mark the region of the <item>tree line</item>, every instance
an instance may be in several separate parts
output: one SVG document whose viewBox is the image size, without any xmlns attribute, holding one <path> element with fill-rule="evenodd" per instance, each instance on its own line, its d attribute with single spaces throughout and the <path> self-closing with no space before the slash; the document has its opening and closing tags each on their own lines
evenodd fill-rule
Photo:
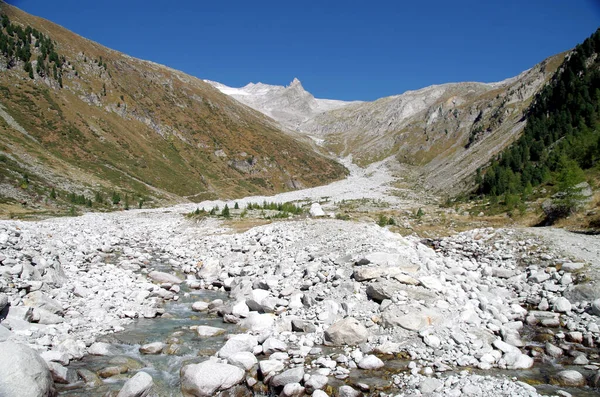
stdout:
<svg viewBox="0 0 600 397">
<path fill-rule="evenodd" d="M 600 131 L 599 127 L 600 93 L 600 45 L 600 28 L 577 47 L 567 57 L 551 81 L 537 94 L 527 112 L 527 124 L 521 137 L 508 148 L 485 169 L 476 171 L 477 194 L 494 197 L 504 196 L 507 201 L 516 198 L 526 198 L 532 191 L 534 187 L 547 183 L 562 185 L 571 185 L 581 182 L 584 178 L 583 170 L 596 166 L 600 157 Z"/>
</svg>

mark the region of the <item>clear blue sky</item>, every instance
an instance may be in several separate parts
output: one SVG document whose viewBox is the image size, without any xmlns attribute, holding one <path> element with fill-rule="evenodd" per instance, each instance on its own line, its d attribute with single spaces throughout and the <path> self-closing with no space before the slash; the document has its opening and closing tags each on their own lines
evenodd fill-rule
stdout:
<svg viewBox="0 0 600 397">
<path fill-rule="evenodd" d="M 496 81 L 511 77 L 552 55 L 570 49 L 600 27 L 600 0 L 504 0 L 386 1 L 320 0 L 290 1 L 232 0 L 226 1 L 178 0 L 166 1 L 144 0 L 9 0 L 8 2 L 32 14 L 46 18 L 90 39 L 133 56 L 161 63 L 201 78 L 215 80 L 235 87 L 258 81 L 286 86 L 295 77 L 299 78 L 306 89 L 321 98 L 370 100 L 439 83 L 463 81 Z"/>
</svg>

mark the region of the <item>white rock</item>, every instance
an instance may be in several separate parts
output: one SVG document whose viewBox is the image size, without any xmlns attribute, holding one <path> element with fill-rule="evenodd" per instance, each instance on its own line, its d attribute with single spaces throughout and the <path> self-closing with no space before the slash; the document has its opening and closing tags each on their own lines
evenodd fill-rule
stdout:
<svg viewBox="0 0 600 397">
<path fill-rule="evenodd" d="M 26 346 L 7 341 L 0 343 L 0 396 L 7 397 L 38 397 L 42 396 L 47 397 L 54 395 L 54 383 L 49 369 L 45 361 L 33 350 Z"/>
<path fill-rule="evenodd" d="M 202 312 L 207 310 L 209 305 L 208 302 L 201 301 L 197 301 L 192 304 L 192 310 L 196 312 Z"/>
<path fill-rule="evenodd" d="M 210 337 L 220 335 L 225 333 L 226 331 L 225 329 L 216 327 L 201 325 L 196 328 L 196 332 L 198 336 L 203 337 Z"/>
<path fill-rule="evenodd" d="M 236 353 L 243 352 L 252 352 L 258 344 L 257 338 L 255 336 L 247 334 L 239 334 L 231 337 L 219 351 L 218 356 L 226 359 Z"/>
<path fill-rule="evenodd" d="M 147 397 L 151 393 L 153 385 L 153 380 L 151 376 L 145 372 L 140 371 L 127 381 L 121 389 L 116 397 Z"/>
<path fill-rule="evenodd" d="M 209 360 L 198 364 L 193 364 L 185 365 L 181 370 L 181 390 L 184 397 L 207 397 L 215 395 L 219 391 L 226 390 L 240 383 L 244 380 L 245 373 L 242 369 L 232 365 L 214 362 Z"/>
<path fill-rule="evenodd" d="M 555 312 L 564 313 L 566 313 L 571 311 L 571 304 L 568 299 L 567 299 L 563 297 L 559 297 L 554 303 L 553 308 Z"/>
<path fill-rule="evenodd" d="M 256 357 L 253 353 L 249 352 L 239 352 L 231 355 L 227 358 L 228 364 L 234 365 L 243 369 L 247 371 L 251 369 L 258 361 Z"/>
<path fill-rule="evenodd" d="M 383 361 L 377 357 L 373 355 L 367 355 L 358 362 L 358 367 L 362 369 L 371 370 L 381 368 L 385 365 Z"/>
<path fill-rule="evenodd" d="M 322 217 L 326 216 L 326 215 L 321 206 L 319 203 L 312 203 L 310 208 L 309 213 L 311 217 Z"/>
</svg>

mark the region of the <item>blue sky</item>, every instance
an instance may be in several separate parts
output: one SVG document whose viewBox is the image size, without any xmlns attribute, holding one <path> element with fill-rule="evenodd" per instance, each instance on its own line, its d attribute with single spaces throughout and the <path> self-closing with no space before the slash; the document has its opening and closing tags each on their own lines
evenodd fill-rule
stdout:
<svg viewBox="0 0 600 397">
<path fill-rule="evenodd" d="M 498 81 L 515 75 L 554 54 L 570 49 L 600 27 L 600 2 L 596 0 L 529 0 L 477 1 L 469 0 L 437 1 L 400 1 L 306 0 L 301 2 L 232 0 L 214 1 L 190 0 L 159 1 L 151 0 L 54 0 L 11 0 L 7 1 L 32 14 L 46 18 L 90 39 L 133 56 L 161 63 L 198 77 L 214 80 L 236 87 L 252 82 L 286 85 L 295 77 L 299 78 L 306 89 L 321 98 L 371 100 L 434 84 L 462 81 Z"/>
</svg>

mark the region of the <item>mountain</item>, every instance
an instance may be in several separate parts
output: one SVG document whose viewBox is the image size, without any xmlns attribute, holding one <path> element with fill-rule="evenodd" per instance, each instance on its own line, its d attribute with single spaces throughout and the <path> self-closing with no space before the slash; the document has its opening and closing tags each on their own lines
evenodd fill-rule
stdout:
<svg viewBox="0 0 600 397">
<path fill-rule="evenodd" d="M 271 119 L 243 105 L 201 80 L 164 66 L 130 57 L 81 37 L 49 21 L 32 16 L 4 3 L 0 3 L 2 17 L 0 41 L 0 204 L 12 211 L 20 210 L 19 202 L 31 209 L 83 203 L 101 208 L 112 206 L 108 197 L 122 198 L 119 205 L 123 206 L 125 196 L 133 203 L 152 200 L 162 203 L 275 192 L 323 184 L 345 176 L 345 168 L 333 160 L 318 153 L 306 137 L 282 132 L 280 126 Z"/>
<path fill-rule="evenodd" d="M 250 84 L 240 89 L 235 89 L 211 82 L 224 93 L 278 121 L 281 125 L 323 141 L 326 148 L 340 156 L 352 155 L 355 161 L 363 165 L 391 157 L 397 162 L 412 169 L 414 180 L 420 181 L 424 188 L 445 194 L 456 194 L 472 186 L 475 171 L 487 163 L 519 136 L 525 124 L 523 116 L 533 97 L 553 75 L 566 54 L 559 54 L 548 59 L 515 77 L 496 83 L 478 83 L 472 82 L 437 85 L 369 102 L 321 102 L 305 91 L 297 80 L 287 87 Z"/>
<path fill-rule="evenodd" d="M 259 111 L 276 120 L 286 127 L 292 130 L 297 130 L 299 126 L 321 113 L 343 107 L 355 102 L 325 99 L 318 99 L 304 89 L 300 81 L 296 77 L 287 87 L 257 83 L 251 83 L 241 88 L 233 88 L 214 81 L 205 80 L 223 93 L 254 109 Z"/>
</svg>

